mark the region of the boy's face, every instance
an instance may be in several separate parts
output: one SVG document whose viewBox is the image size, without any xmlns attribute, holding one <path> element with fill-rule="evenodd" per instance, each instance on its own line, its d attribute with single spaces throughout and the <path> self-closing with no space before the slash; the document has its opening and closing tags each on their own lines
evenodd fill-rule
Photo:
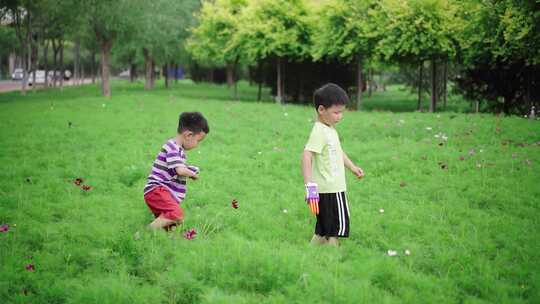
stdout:
<svg viewBox="0 0 540 304">
<path fill-rule="evenodd" d="M 345 105 L 333 105 L 327 108 L 323 107 L 325 106 L 320 105 L 317 110 L 320 119 L 323 123 L 328 125 L 333 126 L 339 122 L 342 118 L 343 117 L 343 113 L 345 110 Z"/>
<path fill-rule="evenodd" d="M 182 145 L 185 150 L 190 150 L 196 148 L 200 142 L 204 140 L 206 134 L 205 132 L 201 132 L 195 133 L 191 131 L 185 131 L 181 134 L 183 138 L 183 140 Z"/>
</svg>

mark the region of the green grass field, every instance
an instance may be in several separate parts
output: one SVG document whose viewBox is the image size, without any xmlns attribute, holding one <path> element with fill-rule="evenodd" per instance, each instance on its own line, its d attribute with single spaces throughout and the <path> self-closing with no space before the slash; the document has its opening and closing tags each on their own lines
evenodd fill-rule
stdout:
<svg viewBox="0 0 540 304">
<path fill-rule="evenodd" d="M 438 114 L 384 111 L 416 105 L 415 96 L 394 88 L 365 102 L 369 112 L 347 112 L 338 127 L 344 150 L 367 174 L 360 182 L 347 172 L 349 205 L 351 210 L 351 236 L 338 248 L 309 246 L 315 222 L 303 200 L 304 192 L 299 159 L 316 114 L 311 107 L 256 103 L 256 88 L 241 86 L 242 101 L 231 101 L 226 87 L 180 83 L 167 90 L 143 91 L 141 83 L 114 82 L 112 100 L 102 99 L 96 86 L 34 92 L 25 97 L 17 93 L 0 94 L 0 223 L 9 225 L 9 231 L 0 233 L 0 297 L 2 303 L 540 303 L 540 122 L 518 118 L 445 112 Z M 188 197 L 183 203 L 187 221 L 178 231 L 152 233 L 144 228 L 153 219 L 143 200 L 142 189 L 154 158 L 163 143 L 175 134 L 179 112 L 201 110 L 209 120 L 211 132 L 198 149 L 188 152 L 188 161 L 202 168 L 200 180 L 188 184 Z M 184 240 L 182 232 L 193 228 L 198 232 L 194 240 Z M 79 177 L 93 189 L 84 191 L 72 182 Z M 239 209 L 231 208 L 231 199 L 238 199 Z M 397 256 L 388 256 L 387 250 L 397 250 Z M 451 110 L 463 109 L 463 105 L 452 105 Z"/>
</svg>

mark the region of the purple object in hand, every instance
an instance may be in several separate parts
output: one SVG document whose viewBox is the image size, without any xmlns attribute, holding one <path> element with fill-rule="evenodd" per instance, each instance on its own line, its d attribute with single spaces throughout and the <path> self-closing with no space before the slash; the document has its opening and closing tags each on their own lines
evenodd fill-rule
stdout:
<svg viewBox="0 0 540 304">
<path fill-rule="evenodd" d="M 319 201 L 318 185 L 315 183 L 312 182 L 305 185 L 306 189 L 306 202 L 310 203 L 312 201 Z"/>
<path fill-rule="evenodd" d="M 198 167 L 189 165 L 188 167 L 187 165 L 187 168 L 196 174 L 198 174 L 200 170 Z"/>
</svg>

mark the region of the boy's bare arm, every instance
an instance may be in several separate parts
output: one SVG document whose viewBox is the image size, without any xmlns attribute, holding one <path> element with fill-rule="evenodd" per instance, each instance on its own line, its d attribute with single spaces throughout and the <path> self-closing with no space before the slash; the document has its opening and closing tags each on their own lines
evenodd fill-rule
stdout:
<svg viewBox="0 0 540 304">
<path fill-rule="evenodd" d="M 361 178 L 365 175 L 364 174 L 363 170 L 359 167 L 358 167 L 348 158 L 347 154 L 343 151 L 343 155 L 344 165 L 355 175 L 359 178 Z"/>
<path fill-rule="evenodd" d="M 307 184 L 311 182 L 312 182 L 312 154 L 313 152 L 305 150 L 304 149 L 302 156 L 302 172 L 304 179 L 304 183 Z"/>
<path fill-rule="evenodd" d="M 178 176 L 185 176 L 193 179 L 197 179 L 198 177 L 198 175 L 196 173 L 184 166 L 179 166 L 181 167 L 176 167 L 175 170 Z"/>
</svg>

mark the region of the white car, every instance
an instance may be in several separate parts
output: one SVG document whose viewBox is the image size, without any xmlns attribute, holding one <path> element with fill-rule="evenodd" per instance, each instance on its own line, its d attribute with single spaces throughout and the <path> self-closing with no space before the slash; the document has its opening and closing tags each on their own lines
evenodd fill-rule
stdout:
<svg viewBox="0 0 540 304">
<path fill-rule="evenodd" d="M 23 78 L 23 69 L 19 68 L 15 68 L 11 76 L 11 79 L 14 80 L 22 80 Z"/>
<path fill-rule="evenodd" d="M 129 78 L 130 76 L 130 70 L 128 69 L 123 71 L 118 75 L 118 77 L 123 78 Z"/>
<path fill-rule="evenodd" d="M 35 74 L 35 84 L 45 84 L 45 71 L 43 70 L 39 70 L 29 73 L 28 78 L 28 85 L 31 86 L 34 84 L 34 72 Z"/>
</svg>

